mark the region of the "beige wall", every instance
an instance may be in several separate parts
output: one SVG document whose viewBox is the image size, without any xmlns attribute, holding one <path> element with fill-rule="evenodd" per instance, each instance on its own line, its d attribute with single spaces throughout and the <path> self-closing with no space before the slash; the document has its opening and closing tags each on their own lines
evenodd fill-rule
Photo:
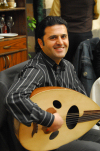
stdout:
<svg viewBox="0 0 100 151">
<path fill-rule="evenodd" d="M 54 0 L 45 0 L 43 1 L 44 5 L 45 10 L 46 9 L 51 8 L 53 1 Z"/>
<path fill-rule="evenodd" d="M 93 24 L 92 29 L 93 33 L 93 37 L 99 37 L 100 39 L 100 15 L 99 18 L 97 20 L 93 20 Z"/>
</svg>

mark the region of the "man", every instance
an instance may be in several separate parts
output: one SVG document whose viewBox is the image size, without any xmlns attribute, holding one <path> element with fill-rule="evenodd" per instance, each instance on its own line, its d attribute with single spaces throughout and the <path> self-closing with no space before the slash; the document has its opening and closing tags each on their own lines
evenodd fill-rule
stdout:
<svg viewBox="0 0 100 151">
<path fill-rule="evenodd" d="M 6 99 L 6 106 L 7 108 L 14 116 L 16 118 L 22 123 L 28 126 L 30 126 L 32 122 L 48 127 L 49 132 L 50 131 L 56 131 L 62 126 L 63 122 L 63 120 L 61 116 L 57 113 L 52 114 L 43 110 L 36 104 L 30 100 L 30 95 L 32 91 L 39 87 L 53 86 L 57 86 L 69 88 L 80 92 L 86 95 L 86 93 L 82 85 L 77 77 L 72 64 L 68 61 L 62 58 L 67 54 L 69 43 L 68 37 L 67 24 L 62 18 L 58 17 L 55 17 L 49 16 L 44 19 L 43 19 L 38 28 L 38 42 L 41 49 L 39 53 L 37 53 L 35 57 L 26 65 L 15 80 L 8 93 Z M 57 151 L 60 150 L 75 151 L 75 147 L 77 149 L 76 150 L 80 151 L 81 148 L 84 148 L 84 144 L 86 144 L 86 147 L 85 147 L 84 151 L 86 151 L 85 149 L 90 149 L 91 150 L 94 146 L 95 148 L 93 149 L 98 149 L 98 145 L 100 149 L 100 145 L 97 143 L 93 143 L 77 140 L 59 148 Z M 97 136 L 100 133 L 95 133 L 96 137 L 99 139 Z M 74 149 L 69 149 L 72 147 Z M 89 134 L 91 133 L 90 131 Z"/>
<path fill-rule="evenodd" d="M 99 11 L 98 13 L 99 8 L 97 6 L 99 0 L 81 0 L 83 1 L 77 0 L 54 0 L 51 8 L 50 15 L 55 16 L 60 16 L 67 21 L 69 29 L 69 48 L 68 52 L 65 57 L 65 58 L 71 62 L 73 62 L 73 58 L 75 54 L 77 48 L 80 43 L 81 42 L 87 39 L 93 38 L 92 37 L 92 21 L 93 19 L 97 19 L 99 15 Z"/>
</svg>

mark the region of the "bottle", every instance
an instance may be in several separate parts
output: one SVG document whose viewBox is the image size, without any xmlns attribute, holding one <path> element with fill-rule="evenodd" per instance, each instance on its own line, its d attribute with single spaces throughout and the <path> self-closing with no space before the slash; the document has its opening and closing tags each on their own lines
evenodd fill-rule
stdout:
<svg viewBox="0 0 100 151">
<path fill-rule="evenodd" d="M 3 33 L 7 33 L 7 25 L 5 24 L 3 28 Z"/>
<path fill-rule="evenodd" d="M 7 26 L 5 22 L 4 25 L 2 29 L 3 34 L 4 33 L 7 33 Z M 3 16 L 5 21 L 5 15 L 3 13 L 2 18 Z"/>
</svg>

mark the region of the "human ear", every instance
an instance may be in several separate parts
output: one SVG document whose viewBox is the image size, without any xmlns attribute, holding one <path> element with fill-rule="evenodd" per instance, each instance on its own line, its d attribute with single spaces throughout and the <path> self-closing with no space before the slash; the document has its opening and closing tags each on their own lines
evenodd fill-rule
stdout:
<svg viewBox="0 0 100 151">
<path fill-rule="evenodd" d="M 42 50 L 43 46 L 43 42 L 40 38 L 36 39 L 38 40 L 38 43 Z"/>
</svg>

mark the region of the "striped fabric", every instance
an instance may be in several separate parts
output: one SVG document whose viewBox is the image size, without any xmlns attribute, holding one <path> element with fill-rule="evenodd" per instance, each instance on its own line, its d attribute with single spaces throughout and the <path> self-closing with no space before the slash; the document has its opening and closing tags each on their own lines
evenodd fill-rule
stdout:
<svg viewBox="0 0 100 151">
<path fill-rule="evenodd" d="M 53 122 L 54 118 L 53 114 L 47 112 L 43 110 L 36 104 L 31 101 L 29 97 L 33 90 L 37 88 L 37 87 L 54 86 L 66 87 L 67 88 L 73 89 L 82 93 L 86 95 L 85 91 L 78 78 L 77 77 L 72 64 L 66 60 L 62 59 L 59 66 L 52 60 L 42 52 L 40 52 L 33 58 L 35 59 L 30 60 L 29 64 L 24 67 L 24 68 L 16 78 L 14 83 L 11 87 L 6 98 L 6 104 L 7 108 L 11 111 L 15 118 L 16 118 L 22 123 L 28 126 L 33 122 L 35 122 L 44 126 L 50 127 Z"/>
</svg>

